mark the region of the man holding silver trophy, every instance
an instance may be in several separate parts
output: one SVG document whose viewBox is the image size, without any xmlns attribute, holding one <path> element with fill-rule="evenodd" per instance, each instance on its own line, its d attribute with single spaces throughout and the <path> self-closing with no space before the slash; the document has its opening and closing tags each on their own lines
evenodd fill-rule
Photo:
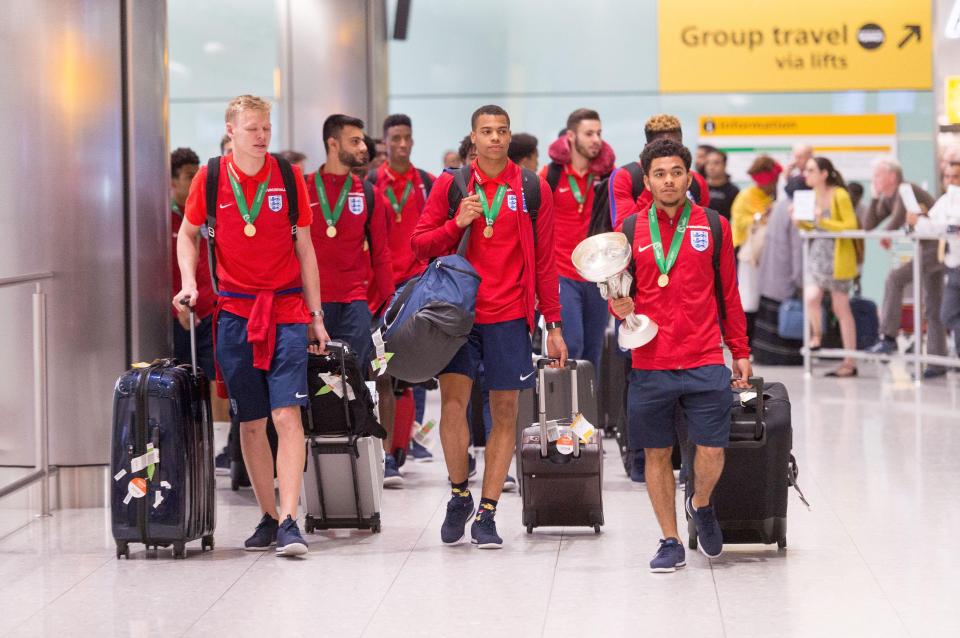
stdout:
<svg viewBox="0 0 960 638">
<path fill-rule="evenodd" d="M 748 388 L 751 369 L 745 319 L 737 287 L 730 227 L 726 219 L 718 218 L 721 239 L 719 269 L 715 269 L 713 257 L 714 234 L 706 211 L 686 197 L 691 178 L 691 152 L 680 143 L 663 138 L 646 146 L 641 157 L 645 185 L 653 197 L 653 204 L 620 227 L 634 234 L 627 238 L 634 264 L 633 282 L 618 274 L 604 283 L 612 311 L 629 328 L 621 333 L 621 346 L 632 348 L 632 368 L 629 391 L 630 437 L 634 445 L 645 448 L 647 489 L 664 537 L 650 566 L 652 572 L 672 572 L 685 565 L 684 548 L 678 537 L 671 455 L 675 437 L 674 406 L 678 400 L 684 411 L 690 441 L 696 445 L 694 490 L 686 498 L 686 509 L 696 524 L 701 552 L 712 558 L 721 555 L 723 541 L 720 526 L 710 503 L 711 494 L 721 474 L 730 433 L 731 387 Z M 724 363 L 723 342 L 730 349 L 733 359 L 733 377 Z"/>
</svg>

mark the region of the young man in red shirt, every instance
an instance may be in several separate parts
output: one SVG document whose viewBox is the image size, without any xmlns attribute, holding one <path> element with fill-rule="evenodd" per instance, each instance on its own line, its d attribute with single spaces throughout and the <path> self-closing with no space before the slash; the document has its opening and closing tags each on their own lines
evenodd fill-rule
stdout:
<svg viewBox="0 0 960 638">
<path fill-rule="evenodd" d="M 267 152 L 271 136 L 270 103 L 248 94 L 231 100 L 226 112 L 226 130 L 234 144 L 232 155 L 220 158 L 215 233 L 216 272 L 220 295 L 215 322 L 217 362 L 241 425 L 241 443 L 246 467 L 263 516 L 253 535 L 244 543 L 247 550 L 268 550 L 275 542 L 277 555 L 296 556 L 308 552 L 296 522 L 305 457 L 300 407 L 307 405 L 307 372 L 308 335 L 320 344 L 308 346 L 311 352 L 322 353 L 328 338 L 324 327 L 316 258 L 309 229 L 312 219 L 306 188 L 299 169 L 292 167 L 299 209 L 295 228 L 291 228 L 288 207 L 290 203 L 278 160 Z M 205 193 L 207 167 L 202 167 L 192 183 L 177 244 L 183 286 L 171 302 L 178 311 L 184 298 L 194 307 L 199 297 L 196 277 L 200 227 L 208 220 Z M 280 499 L 278 508 L 274 490 L 274 463 L 266 432 L 267 417 L 271 415 L 280 439 L 276 463 Z"/>
<path fill-rule="evenodd" d="M 642 184 L 635 182 L 628 167 L 638 167 L 632 172 L 636 173 L 640 170 L 637 162 L 617 169 L 612 179 L 611 213 L 614 228 L 620 225 L 625 218 L 634 212 L 647 210 L 652 202 L 652 196 L 647 187 L 640 191 Z M 683 138 L 680 120 L 674 116 L 666 114 L 651 116 L 645 124 L 645 136 L 648 145 L 658 139 L 671 139 L 682 145 Z M 709 206 L 710 200 L 709 190 L 705 180 L 699 173 L 690 171 L 691 183 L 689 189 L 693 197 L 693 201 L 703 207 Z M 639 196 L 635 195 L 639 191 Z"/>
<path fill-rule="evenodd" d="M 605 330 L 609 321 L 607 303 L 602 297 L 596 283 L 586 281 L 578 273 L 570 259 L 574 249 L 588 234 L 594 197 L 594 184 L 604 176 L 594 171 L 592 164 L 600 156 L 603 146 L 600 116 L 595 110 L 581 108 L 572 112 L 568 118 L 565 139 L 554 143 L 551 148 L 565 142 L 564 155 L 570 158 L 561 164 L 555 161 L 543 167 L 541 174 L 553 188 L 556 261 L 560 284 L 560 298 L 565 339 L 571 358 L 589 360 L 598 374 Z M 552 169 L 556 177 L 555 182 L 548 176 Z M 606 172 L 613 168 L 612 158 Z"/>
<path fill-rule="evenodd" d="M 456 187 L 452 173 L 439 176 L 411 240 L 416 255 L 424 260 L 454 252 L 468 227 L 472 228 L 465 255 L 481 277 L 476 306 L 476 322 L 468 340 L 440 375 L 441 411 L 440 434 L 452 490 L 440 536 L 445 545 L 460 542 L 474 510 L 474 501 L 468 489 L 468 446 L 470 438 L 466 410 L 478 365 L 483 364 L 494 427 L 486 443 L 482 496 L 471 530 L 472 542 L 485 550 L 503 546 L 493 518 L 514 450 L 519 390 L 535 385 L 531 343 L 535 309 L 541 311 L 548 325 L 547 353 L 564 364 L 568 353 L 562 336 L 555 260 L 552 195 L 546 182 L 529 171 L 525 176 L 539 183 L 541 203 L 535 220 L 531 219 L 523 192 L 523 171 L 506 157 L 511 136 L 509 115 L 501 107 L 487 104 L 472 115 L 472 139 L 479 157 L 470 165 L 469 192 L 451 217 L 449 209 L 449 190 Z"/>
<path fill-rule="evenodd" d="M 380 298 L 390 298 L 394 291 L 392 264 L 387 239 L 386 218 L 376 197 L 372 200 L 373 210 L 368 210 L 363 180 L 356 177 L 353 170 L 366 164 L 367 156 L 362 120 L 342 114 L 335 114 L 327 118 L 323 126 L 324 144 L 327 156 L 326 163 L 305 178 L 313 216 L 316 222 L 311 225 L 311 235 L 316 254 L 325 256 L 318 263 L 320 282 L 323 292 L 323 306 L 325 325 L 330 338 L 344 340 L 354 352 L 363 371 L 369 366 L 372 343 L 370 333 L 371 313 L 367 303 L 368 289 L 372 288 Z"/>
<path fill-rule="evenodd" d="M 729 222 L 721 217 L 720 291 L 715 291 L 711 228 L 703 208 L 687 200 L 691 160 L 690 151 L 674 140 L 662 139 L 647 145 L 641 157 L 645 185 L 654 200 L 646 210 L 637 213 L 633 242 L 636 292 L 634 298 L 626 297 L 611 301 L 612 312 L 620 319 L 634 311 L 649 316 L 660 328 L 653 341 L 632 351 L 633 368 L 629 389 L 630 439 L 645 449 L 647 489 L 664 537 L 650 566 L 652 572 L 671 572 L 685 565 L 684 550 L 677 531 L 674 481 L 671 458 L 675 438 L 674 405 L 679 401 L 683 408 L 690 441 L 696 445 L 694 491 L 686 496 L 686 509 L 696 524 L 701 552 L 712 559 L 722 552 L 722 533 L 709 499 L 723 469 L 724 451 L 730 437 L 731 371 L 725 367 L 722 345 L 725 341 L 733 357 L 733 387 L 747 388 L 751 372 L 745 317 L 739 297 Z M 716 295 L 723 297 L 725 309 L 722 318 Z"/>
<path fill-rule="evenodd" d="M 410 159 L 413 145 L 412 122 L 406 114 L 392 114 L 383 121 L 383 134 L 386 147 L 386 162 L 382 163 L 370 177 L 375 184 L 378 198 L 384 205 L 393 267 L 394 284 L 397 290 L 407 281 L 420 275 L 427 265 L 414 254 L 410 243 L 435 176 L 414 166 Z M 387 373 L 377 377 L 381 422 L 389 435 L 384 441 L 386 456 L 384 487 L 403 487 L 403 480 L 391 451 L 396 447 L 392 438 L 397 399 L 393 393 L 393 380 Z M 371 305 L 375 310 L 390 298 L 370 294 Z"/>
</svg>

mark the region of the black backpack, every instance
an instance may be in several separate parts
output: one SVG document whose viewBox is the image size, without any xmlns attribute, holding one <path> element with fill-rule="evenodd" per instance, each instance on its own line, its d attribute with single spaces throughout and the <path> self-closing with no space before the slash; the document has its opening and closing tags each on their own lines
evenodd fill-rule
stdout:
<svg viewBox="0 0 960 638">
<path fill-rule="evenodd" d="M 591 211 L 591 219 L 588 232 L 588 236 L 614 231 L 612 221 L 614 216 L 611 211 L 616 209 L 613 204 L 612 181 L 616 171 L 595 186 L 596 190 Z M 635 202 L 644 190 L 642 165 L 638 162 L 631 162 L 618 169 L 627 171 L 631 178 L 632 188 L 631 192 L 632 198 Z M 689 192 L 695 202 L 699 202 L 701 197 L 700 184 L 692 178 Z"/>
<path fill-rule="evenodd" d="M 710 228 L 713 242 L 712 259 L 714 275 L 714 289 L 718 312 L 721 320 L 726 319 L 726 307 L 722 292 L 722 283 L 720 273 L 720 258 L 722 239 L 722 229 L 719 213 L 712 209 L 704 208 Z M 638 213 L 634 213 L 624 220 L 621 231 L 627 236 L 632 252 L 633 250 Z M 631 259 L 630 272 L 634 279 L 630 290 L 631 297 L 635 296 L 636 289 L 635 263 Z"/>
<path fill-rule="evenodd" d="M 536 173 L 521 167 L 522 175 L 522 190 L 528 213 L 533 227 L 535 244 L 537 239 L 536 226 L 536 221 L 541 202 L 540 180 Z M 465 165 L 458 169 L 444 169 L 453 176 L 454 182 L 448 192 L 448 219 L 452 219 L 456 216 L 460 203 L 467 193 L 471 170 L 471 165 Z"/>
<path fill-rule="evenodd" d="M 208 247 L 208 258 L 214 292 L 219 294 L 219 285 L 216 272 L 215 232 L 216 224 L 217 203 L 219 188 L 220 161 L 221 156 L 208 159 L 205 187 L 206 220 Z M 279 155 L 271 154 L 278 162 L 288 201 L 288 218 L 291 228 L 291 239 L 296 243 L 297 225 L 299 214 L 298 192 L 292 167 L 288 161 Z"/>
</svg>

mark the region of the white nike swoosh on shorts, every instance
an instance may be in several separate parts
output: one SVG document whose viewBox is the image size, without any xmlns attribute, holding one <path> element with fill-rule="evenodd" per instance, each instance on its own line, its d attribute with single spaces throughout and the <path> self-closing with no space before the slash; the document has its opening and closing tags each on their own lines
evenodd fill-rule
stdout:
<svg viewBox="0 0 960 638">
<path fill-rule="evenodd" d="M 299 399 L 300 398 L 305 398 L 309 395 L 305 394 L 295 393 L 295 397 Z"/>
<path fill-rule="evenodd" d="M 535 371 L 529 373 L 525 375 L 520 375 L 520 380 L 521 382 L 525 381 L 529 378 L 534 374 L 535 374 Z"/>
</svg>

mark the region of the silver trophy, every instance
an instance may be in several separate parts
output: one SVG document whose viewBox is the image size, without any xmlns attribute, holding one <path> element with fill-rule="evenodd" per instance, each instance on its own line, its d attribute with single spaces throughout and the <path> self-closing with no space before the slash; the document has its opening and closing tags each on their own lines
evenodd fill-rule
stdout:
<svg viewBox="0 0 960 638">
<path fill-rule="evenodd" d="M 607 300 L 628 296 L 633 279 L 627 270 L 632 258 L 632 252 L 626 235 L 619 232 L 608 232 L 589 237 L 578 244 L 572 254 L 571 259 L 580 276 L 589 281 L 597 283 L 602 297 Z M 658 332 L 658 325 L 645 315 L 631 314 L 624 321 L 620 328 L 618 342 L 621 348 L 627 350 L 643 346 L 651 341 Z"/>
</svg>

